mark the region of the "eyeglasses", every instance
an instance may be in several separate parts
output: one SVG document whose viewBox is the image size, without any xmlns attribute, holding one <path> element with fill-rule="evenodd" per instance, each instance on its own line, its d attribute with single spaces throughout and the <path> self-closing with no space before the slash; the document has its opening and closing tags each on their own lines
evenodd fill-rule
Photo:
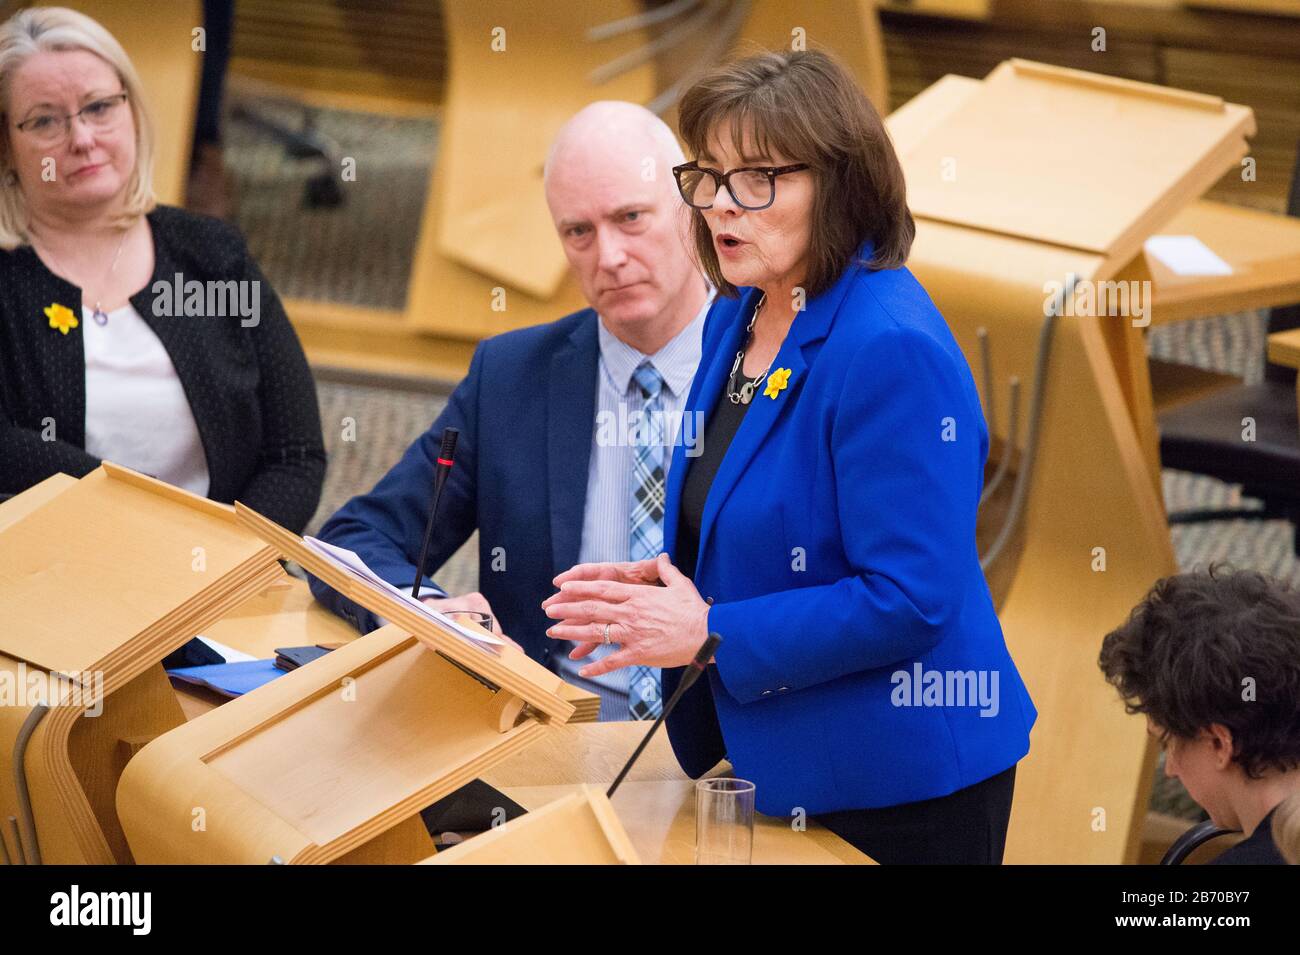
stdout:
<svg viewBox="0 0 1300 955">
<path fill-rule="evenodd" d="M 43 145 L 53 145 L 61 142 L 69 136 L 73 119 L 80 118 L 90 129 L 103 130 L 113 127 L 121 118 L 121 107 L 127 102 L 128 93 L 124 91 L 95 101 L 73 114 L 42 113 L 16 124 L 17 128 Z"/>
<path fill-rule="evenodd" d="M 794 164 L 772 167 L 741 167 L 725 173 L 701 167 L 695 161 L 673 167 L 679 190 L 686 203 L 696 209 L 710 209 L 719 191 L 724 185 L 737 205 L 747 210 L 756 211 L 769 207 L 775 200 L 775 181 L 777 177 L 809 168 L 807 164 Z"/>
</svg>

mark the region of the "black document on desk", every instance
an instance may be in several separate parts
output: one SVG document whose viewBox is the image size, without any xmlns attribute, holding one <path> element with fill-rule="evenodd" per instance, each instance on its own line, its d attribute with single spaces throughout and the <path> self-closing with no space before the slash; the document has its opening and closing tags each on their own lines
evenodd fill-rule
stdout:
<svg viewBox="0 0 1300 955">
<path fill-rule="evenodd" d="M 481 779 L 476 779 L 422 810 L 420 814 L 429 832 L 436 840 L 440 834 L 447 832 L 466 833 L 482 832 L 525 814 L 527 810 Z"/>
</svg>

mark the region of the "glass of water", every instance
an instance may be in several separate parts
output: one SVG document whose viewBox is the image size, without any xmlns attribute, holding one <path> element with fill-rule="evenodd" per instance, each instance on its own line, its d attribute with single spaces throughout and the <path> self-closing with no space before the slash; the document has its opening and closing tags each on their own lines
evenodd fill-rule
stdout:
<svg viewBox="0 0 1300 955">
<path fill-rule="evenodd" d="M 494 622 L 491 613 L 463 610 L 445 610 L 444 614 L 455 621 L 461 623 L 471 623 L 481 627 L 490 632 L 494 632 Z"/>
<path fill-rule="evenodd" d="M 748 865 L 752 861 L 755 785 L 747 780 L 724 777 L 701 779 L 696 786 L 696 865 Z"/>
</svg>

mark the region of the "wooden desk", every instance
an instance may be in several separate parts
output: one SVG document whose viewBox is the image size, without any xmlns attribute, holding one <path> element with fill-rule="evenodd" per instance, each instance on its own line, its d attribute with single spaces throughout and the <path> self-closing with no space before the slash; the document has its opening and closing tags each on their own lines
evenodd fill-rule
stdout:
<svg viewBox="0 0 1300 955">
<path fill-rule="evenodd" d="M 644 723 L 625 721 L 564 726 L 526 749 L 501 762 L 481 778 L 498 789 L 568 785 L 584 782 L 596 783 L 612 781 L 640 740 L 646 727 Z M 666 732 L 661 729 L 631 771 L 627 781 L 682 781 L 687 779 L 673 755 Z"/>
<path fill-rule="evenodd" d="M 1267 356 L 1270 361 L 1291 367 L 1300 368 L 1300 328 L 1269 334 L 1267 345 Z"/>
<path fill-rule="evenodd" d="M 1267 345 L 1267 356 L 1269 361 L 1294 368 L 1300 369 L 1300 328 L 1269 334 Z M 1300 412 L 1300 376 L 1297 376 L 1297 407 Z"/>
<path fill-rule="evenodd" d="M 1160 235 L 1195 235 L 1234 269 L 1229 276 L 1179 276 L 1158 260 L 1142 253 L 1121 271 L 1116 280 L 1152 281 L 1151 323 L 1155 325 L 1239 311 L 1289 304 L 1300 300 L 1300 219 L 1208 200 L 1200 200 L 1190 204 L 1157 230 Z"/>
<path fill-rule="evenodd" d="M 537 809 L 575 789 L 580 783 L 611 783 L 645 731 L 645 723 L 572 723 L 554 728 L 480 777 L 529 810 Z M 612 801 L 641 859 L 648 863 L 691 864 L 694 856 L 694 783 L 680 770 L 664 732 L 656 736 Z M 320 642 L 324 633 L 342 640 L 356 639 L 348 627 L 312 601 L 304 583 L 289 578 L 248 602 L 206 634 L 221 643 L 262 656 L 279 646 Z M 871 859 L 811 820 L 804 831 L 795 831 L 786 819 L 756 815 L 753 861 L 758 864 L 873 864 Z M 176 695 L 190 720 L 226 701 L 192 687 L 176 687 Z M 405 821 L 392 839 L 413 839 L 422 835 L 415 818 Z M 728 775 L 731 766 L 721 762 L 711 775 Z M 368 858 L 347 861 L 376 861 Z"/>
<path fill-rule="evenodd" d="M 581 782 L 611 782 L 645 731 L 644 724 L 632 722 L 567 724 L 485 773 L 482 778 L 528 809 L 536 809 L 572 791 Z M 694 782 L 681 773 L 664 732 L 657 735 L 613 798 L 612 803 L 642 861 L 648 864 L 693 864 L 695 843 Z M 754 864 L 874 864 L 870 858 L 811 820 L 805 832 L 792 830 L 790 820 L 756 814 L 753 853 Z M 710 775 L 729 775 L 732 767 L 722 762 Z"/>
<path fill-rule="evenodd" d="M 611 783 L 645 731 L 643 723 L 573 723 L 558 727 L 482 776 L 530 811 L 553 801 L 583 782 Z M 691 864 L 694 856 L 694 783 L 681 772 L 664 732 L 659 732 L 612 801 L 641 858 L 648 863 Z M 272 656 L 276 647 L 307 645 L 329 641 L 350 642 L 358 636 L 347 624 L 314 602 L 304 581 L 286 576 L 232 611 L 203 634 L 223 644 L 260 657 Z M 793 831 L 788 820 L 756 815 L 753 859 L 756 864 L 873 864 L 871 859 L 811 820 L 804 831 Z M 225 703 L 224 698 L 191 686 L 176 686 L 175 693 L 187 720 Z M 50 481 L 42 494 L 0 507 L 0 522 L 14 522 L 73 479 L 60 476 Z M 416 840 L 424 834 L 412 818 L 394 836 Z M 711 775 L 727 775 L 732 769 L 722 762 Z M 348 861 L 386 861 L 368 856 Z"/>
</svg>

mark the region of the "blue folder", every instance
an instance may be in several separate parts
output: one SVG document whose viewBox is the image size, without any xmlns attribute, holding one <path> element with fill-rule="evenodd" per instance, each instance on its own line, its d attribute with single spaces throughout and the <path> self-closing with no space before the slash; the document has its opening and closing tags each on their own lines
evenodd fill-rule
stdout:
<svg viewBox="0 0 1300 955">
<path fill-rule="evenodd" d="M 224 696 L 234 698 L 259 687 L 287 672 L 276 667 L 273 659 L 241 662 L 186 667 L 168 670 L 168 675 L 181 681 L 208 688 Z"/>
</svg>

